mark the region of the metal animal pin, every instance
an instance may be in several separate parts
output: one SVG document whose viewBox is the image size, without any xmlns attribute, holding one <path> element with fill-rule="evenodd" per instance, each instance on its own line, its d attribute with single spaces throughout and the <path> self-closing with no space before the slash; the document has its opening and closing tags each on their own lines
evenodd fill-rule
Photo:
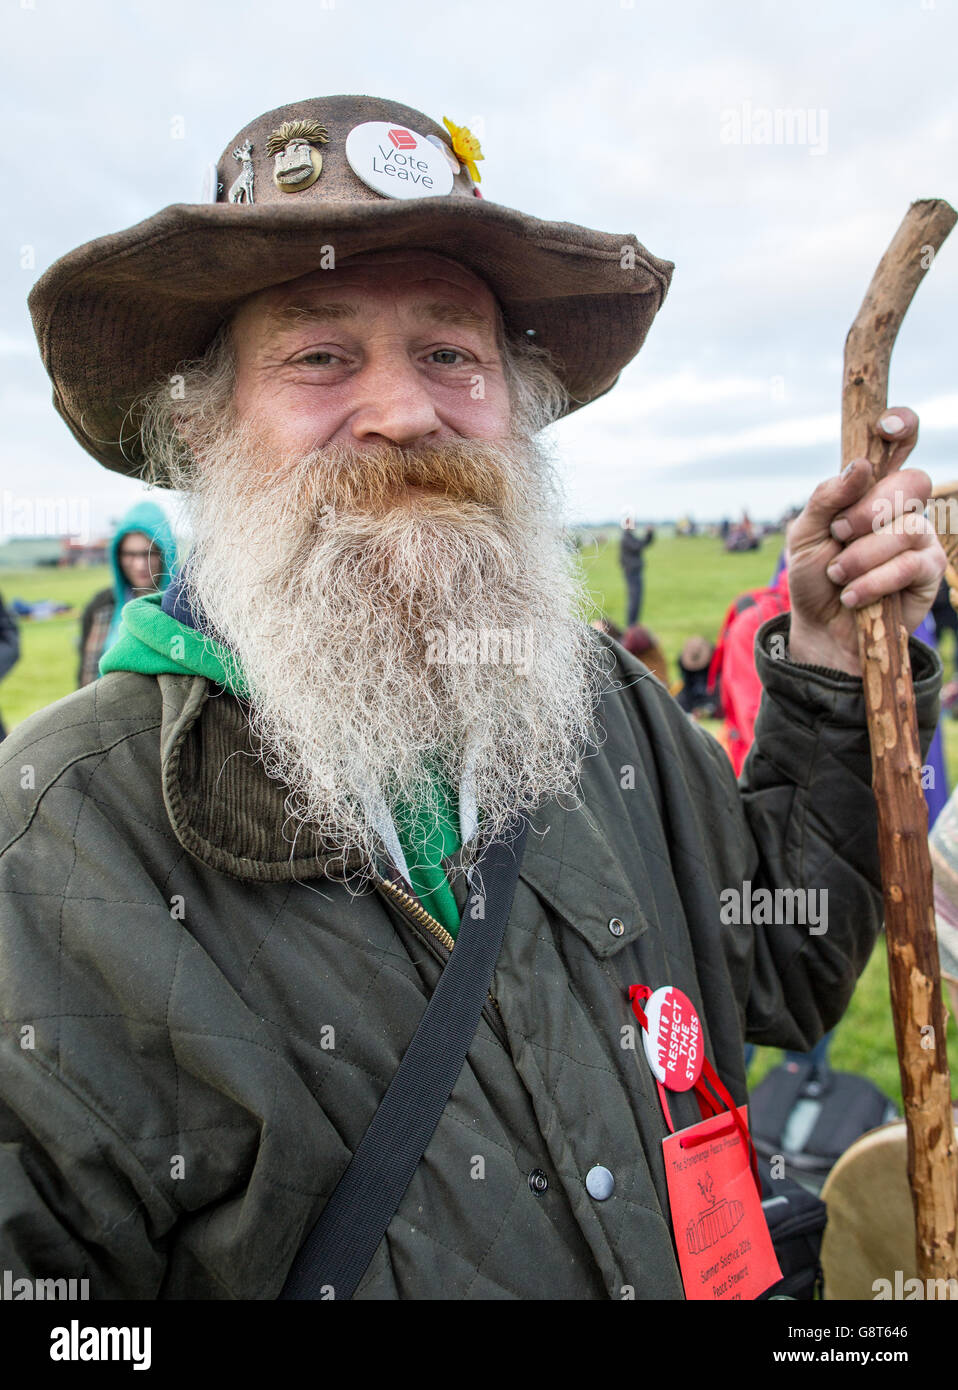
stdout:
<svg viewBox="0 0 958 1390">
<path fill-rule="evenodd" d="M 232 153 L 234 158 L 242 163 L 242 170 L 230 188 L 228 198 L 229 202 L 235 204 L 246 202 L 250 204 L 254 203 L 253 185 L 254 181 L 254 168 L 251 157 L 252 147 L 251 143 L 248 139 L 240 149 L 234 149 Z"/>
</svg>

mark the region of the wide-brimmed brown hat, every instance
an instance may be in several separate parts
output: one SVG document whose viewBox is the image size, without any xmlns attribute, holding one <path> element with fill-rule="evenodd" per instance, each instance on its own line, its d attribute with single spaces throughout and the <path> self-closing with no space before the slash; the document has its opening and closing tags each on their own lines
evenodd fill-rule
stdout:
<svg viewBox="0 0 958 1390">
<path fill-rule="evenodd" d="M 238 303 L 250 295 L 351 256 L 389 248 L 422 248 L 455 258 L 487 283 L 500 303 L 507 327 L 549 349 L 575 409 L 606 393 L 641 346 L 670 284 L 673 265 L 652 255 L 630 234 L 605 234 L 568 223 L 545 222 L 485 199 L 453 152 L 449 130 L 408 106 L 367 96 L 339 95 L 294 103 L 259 116 L 228 144 L 210 181 L 212 202 L 170 206 L 142 223 L 79 247 L 49 267 L 28 299 L 43 359 L 54 386 L 54 405 L 84 448 L 110 469 L 136 476 L 144 464 L 134 402 L 181 363 L 201 355 Z M 382 126 L 354 134 L 357 127 L 376 122 Z"/>
</svg>

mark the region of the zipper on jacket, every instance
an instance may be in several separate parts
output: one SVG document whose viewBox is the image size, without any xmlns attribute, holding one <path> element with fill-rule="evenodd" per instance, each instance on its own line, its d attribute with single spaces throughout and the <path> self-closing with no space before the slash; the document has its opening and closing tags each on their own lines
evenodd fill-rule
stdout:
<svg viewBox="0 0 958 1390">
<path fill-rule="evenodd" d="M 377 877 L 377 886 L 386 889 L 409 918 L 418 925 L 423 926 L 451 953 L 456 941 L 449 932 L 434 918 L 430 915 L 414 897 L 384 877 Z M 508 1050 L 507 1040 L 501 1020 L 501 1011 L 497 1000 L 490 990 L 487 994 L 488 1002 L 494 1006 L 498 1020 L 490 1019 L 504 1047 Z"/>
<path fill-rule="evenodd" d="M 379 878 L 379 884 L 401 902 L 407 913 L 420 925 L 424 926 L 451 952 L 455 944 L 453 936 L 434 918 L 429 914 L 415 898 L 385 878 Z"/>
</svg>

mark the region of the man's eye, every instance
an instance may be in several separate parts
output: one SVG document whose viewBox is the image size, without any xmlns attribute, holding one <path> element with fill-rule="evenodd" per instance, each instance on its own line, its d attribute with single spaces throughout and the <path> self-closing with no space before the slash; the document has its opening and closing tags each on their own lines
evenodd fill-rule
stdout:
<svg viewBox="0 0 958 1390">
<path fill-rule="evenodd" d="M 299 362 L 310 365 L 326 366 L 341 360 L 330 352 L 322 351 L 316 351 L 305 355 L 298 359 Z"/>
</svg>

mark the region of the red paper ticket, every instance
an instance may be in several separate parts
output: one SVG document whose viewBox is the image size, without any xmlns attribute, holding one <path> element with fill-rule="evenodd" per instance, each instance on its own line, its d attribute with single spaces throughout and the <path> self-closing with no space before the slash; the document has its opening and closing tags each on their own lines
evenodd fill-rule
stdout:
<svg viewBox="0 0 958 1390">
<path fill-rule="evenodd" d="M 750 1167 L 748 1150 L 728 1111 L 666 1137 L 663 1143 L 672 1218 L 686 1299 L 718 1301 L 754 1299 L 782 1277 Z M 747 1107 L 739 1107 L 740 1114 L 746 1119 Z"/>
</svg>

